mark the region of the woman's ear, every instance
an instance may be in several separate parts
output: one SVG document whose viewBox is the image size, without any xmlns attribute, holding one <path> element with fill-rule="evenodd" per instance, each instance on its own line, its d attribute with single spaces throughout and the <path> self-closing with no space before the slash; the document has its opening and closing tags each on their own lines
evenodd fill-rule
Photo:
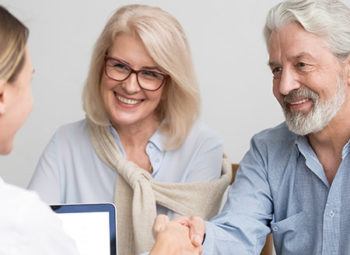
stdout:
<svg viewBox="0 0 350 255">
<path fill-rule="evenodd" d="M 5 101 L 4 103 L 5 99 L 3 98 L 5 98 L 4 93 L 5 95 L 5 86 L 6 82 L 5 81 L 0 79 L 0 116 L 4 114 L 5 112 Z"/>
</svg>

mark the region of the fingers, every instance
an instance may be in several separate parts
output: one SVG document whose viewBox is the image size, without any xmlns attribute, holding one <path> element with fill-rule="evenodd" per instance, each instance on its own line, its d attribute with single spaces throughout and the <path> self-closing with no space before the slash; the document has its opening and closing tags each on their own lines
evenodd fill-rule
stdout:
<svg viewBox="0 0 350 255">
<path fill-rule="evenodd" d="M 203 219 L 199 217 L 195 216 L 191 216 L 189 222 L 188 221 L 189 226 L 190 238 L 191 240 L 193 245 L 197 247 L 201 246 L 202 244 L 205 232 L 205 223 Z"/>
<path fill-rule="evenodd" d="M 189 218 L 187 217 L 180 217 L 175 220 L 175 222 L 182 225 L 187 227 L 189 230 L 189 237 L 193 245 L 199 248 L 202 244 L 205 232 L 205 223 L 203 219 L 199 217 L 195 216 L 193 216 Z M 153 226 L 153 234 L 155 238 L 158 234 L 158 233 L 164 230 L 169 222 L 169 218 L 165 215 L 158 215 L 155 220 L 155 222 Z"/>
<path fill-rule="evenodd" d="M 189 233 L 192 244 L 197 247 L 200 247 L 203 241 L 204 236 L 205 232 L 205 223 L 203 219 L 199 217 L 195 216 L 191 216 L 193 217 L 178 217 L 175 221 L 180 224 L 189 228 Z"/>
<path fill-rule="evenodd" d="M 189 217 L 181 216 L 179 217 L 177 217 L 174 221 L 184 226 L 185 226 L 189 227 L 189 223 L 190 219 Z"/>
<path fill-rule="evenodd" d="M 158 234 L 160 232 L 164 230 L 169 222 L 169 218 L 165 215 L 164 215 L 161 214 L 156 217 L 153 227 L 153 235 L 155 238 Z"/>
</svg>

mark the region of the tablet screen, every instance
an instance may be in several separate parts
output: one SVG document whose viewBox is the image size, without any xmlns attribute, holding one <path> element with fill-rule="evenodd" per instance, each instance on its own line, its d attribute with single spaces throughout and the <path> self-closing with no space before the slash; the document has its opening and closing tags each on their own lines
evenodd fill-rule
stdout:
<svg viewBox="0 0 350 255">
<path fill-rule="evenodd" d="M 52 206 L 52 207 L 62 221 L 63 227 L 67 234 L 71 236 L 75 241 L 78 249 L 81 255 L 108 255 L 115 254 L 115 230 L 111 235 L 111 227 L 110 220 L 111 218 L 110 211 L 104 211 L 100 208 L 96 212 L 96 205 L 63 205 L 59 206 Z"/>
</svg>

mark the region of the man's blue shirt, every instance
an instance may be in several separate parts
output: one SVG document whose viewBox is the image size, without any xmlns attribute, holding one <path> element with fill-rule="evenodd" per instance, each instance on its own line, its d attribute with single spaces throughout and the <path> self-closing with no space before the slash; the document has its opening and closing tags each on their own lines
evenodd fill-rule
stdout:
<svg viewBox="0 0 350 255">
<path fill-rule="evenodd" d="M 289 131 L 284 123 L 274 128 L 263 131 L 253 137 L 250 149 L 241 161 L 235 182 L 230 189 L 227 201 L 221 213 L 206 224 L 206 240 L 204 246 L 204 254 L 239 254 L 260 254 L 261 249 L 264 244 L 266 235 L 272 231 L 277 254 L 290 255 L 306 254 L 329 255 L 350 254 L 350 169 L 349 142 L 343 147 L 342 160 L 333 182 L 329 184 L 321 164 L 306 137 L 297 135 Z"/>
</svg>

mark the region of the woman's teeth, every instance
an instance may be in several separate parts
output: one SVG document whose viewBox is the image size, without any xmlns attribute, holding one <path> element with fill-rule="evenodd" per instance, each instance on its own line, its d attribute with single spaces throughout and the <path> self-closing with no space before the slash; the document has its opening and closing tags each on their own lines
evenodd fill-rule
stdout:
<svg viewBox="0 0 350 255">
<path fill-rule="evenodd" d="M 134 105 L 140 102 L 141 100 L 130 99 L 119 96 L 117 96 L 117 99 L 123 103 L 131 105 Z"/>
</svg>

